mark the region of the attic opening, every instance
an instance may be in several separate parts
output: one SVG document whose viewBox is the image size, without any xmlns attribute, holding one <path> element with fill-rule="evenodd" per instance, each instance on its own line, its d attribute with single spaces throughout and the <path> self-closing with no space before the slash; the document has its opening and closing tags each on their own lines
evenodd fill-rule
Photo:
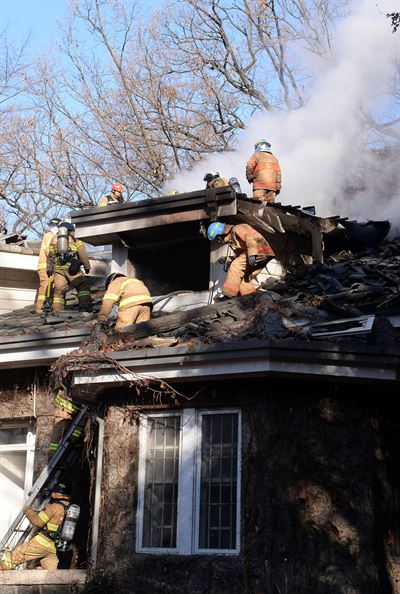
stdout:
<svg viewBox="0 0 400 594">
<path fill-rule="evenodd" d="M 177 291 L 206 291 L 209 287 L 210 242 L 200 234 L 199 223 L 192 222 L 179 225 L 169 225 L 163 228 L 156 228 L 142 236 L 135 234 L 135 245 L 128 248 L 128 257 L 134 269 L 135 276 L 144 282 L 152 295 L 164 295 Z"/>
</svg>

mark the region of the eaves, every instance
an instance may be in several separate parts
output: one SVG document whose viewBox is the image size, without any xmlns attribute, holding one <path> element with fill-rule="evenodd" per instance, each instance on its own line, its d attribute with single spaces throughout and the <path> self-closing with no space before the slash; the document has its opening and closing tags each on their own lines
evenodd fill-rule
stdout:
<svg viewBox="0 0 400 594">
<path fill-rule="evenodd" d="M 215 216 L 235 214 L 237 209 L 236 202 L 236 195 L 230 186 L 207 191 L 203 190 L 187 193 L 183 193 L 176 197 L 170 196 L 112 205 L 105 207 L 96 207 L 71 213 L 72 222 L 77 226 L 77 237 L 93 245 L 103 245 L 120 240 L 120 234 L 145 229 L 161 228 L 167 225 L 200 221 L 209 217 L 210 210 L 215 210 Z"/>
<path fill-rule="evenodd" d="M 90 399 L 90 391 L 98 391 L 100 386 L 121 386 L 132 381 L 133 373 L 151 376 L 161 380 L 177 382 L 194 381 L 202 381 L 256 377 L 270 377 L 335 378 L 349 381 L 376 382 L 387 382 L 391 383 L 399 381 L 399 358 L 397 352 L 360 346 L 355 348 L 322 343 L 280 342 L 260 340 L 242 342 L 196 346 L 191 348 L 177 347 L 106 353 L 127 369 L 126 373 L 119 372 L 104 364 L 95 375 L 76 370 L 72 384 Z"/>
<path fill-rule="evenodd" d="M 76 329 L 63 331 L 47 333 L 18 335 L 19 336 L 9 337 L 5 336 L 1 337 L 0 350 L 0 369 L 49 366 L 59 357 L 68 353 L 76 349 L 81 345 L 82 341 L 89 337 L 90 333 L 89 329 Z"/>
</svg>

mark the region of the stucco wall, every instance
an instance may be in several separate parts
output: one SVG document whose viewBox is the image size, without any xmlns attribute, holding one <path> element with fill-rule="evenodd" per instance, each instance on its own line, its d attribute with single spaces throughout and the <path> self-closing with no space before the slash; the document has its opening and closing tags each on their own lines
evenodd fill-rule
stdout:
<svg viewBox="0 0 400 594">
<path fill-rule="evenodd" d="M 100 565 L 108 572 L 116 574 L 122 592 L 186 592 L 313 594 L 340 593 L 381 594 L 394 592 L 388 557 L 397 547 L 398 532 L 393 504 L 393 490 L 399 491 L 399 479 L 388 479 L 388 464 L 399 452 L 392 438 L 386 439 L 386 427 L 392 416 L 393 394 L 388 391 L 377 400 L 375 390 L 345 384 L 288 382 L 260 381 L 213 384 L 213 390 L 204 392 L 191 402 L 191 406 L 208 407 L 240 406 L 243 414 L 242 513 L 242 540 L 240 557 L 155 555 L 135 554 L 138 457 L 137 406 L 132 392 L 115 392 L 106 412 L 105 458 L 100 541 Z M 187 393 L 196 389 L 187 385 L 180 388 Z"/>
</svg>

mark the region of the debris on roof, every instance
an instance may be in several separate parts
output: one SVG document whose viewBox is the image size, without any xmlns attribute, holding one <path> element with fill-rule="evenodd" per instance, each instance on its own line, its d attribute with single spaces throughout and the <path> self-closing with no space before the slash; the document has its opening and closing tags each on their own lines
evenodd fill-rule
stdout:
<svg viewBox="0 0 400 594">
<path fill-rule="evenodd" d="M 400 314 L 400 237 L 392 240 L 361 248 L 356 251 L 342 250 L 327 256 L 324 263 L 298 264 L 282 278 L 268 277 L 255 294 L 185 311 L 181 310 L 166 314 L 155 310 L 150 321 L 129 327 L 121 334 L 115 334 L 111 328 L 101 338 L 102 349 L 119 350 L 183 344 L 187 345 L 203 343 L 238 341 L 256 338 L 282 340 L 295 337 L 301 340 L 316 340 L 322 338 L 333 340 L 366 340 L 381 323 L 381 318 L 385 318 L 391 330 L 385 334 L 385 341 L 398 342 L 398 330 L 391 325 L 390 318 Z M 102 288 L 100 283 L 91 287 L 94 300 L 94 314 L 76 312 L 77 299 L 74 291 L 67 293 L 67 308 L 65 312 L 36 315 L 32 306 L 0 316 L 0 336 L 58 333 L 68 330 L 86 328 L 90 331 L 101 302 Z"/>
</svg>

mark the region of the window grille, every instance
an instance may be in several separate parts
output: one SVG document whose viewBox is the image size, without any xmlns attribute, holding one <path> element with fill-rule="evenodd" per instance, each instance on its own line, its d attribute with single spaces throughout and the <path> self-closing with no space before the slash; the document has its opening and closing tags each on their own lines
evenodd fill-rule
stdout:
<svg viewBox="0 0 400 594">
<path fill-rule="evenodd" d="M 176 530 L 177 508 L 179 451 L 180 417 L 173 416 L 165 417 L 148 417 L 148 432 L 146 462 L 143 534 L 143 543 L 144 547 L 176 548 Z"/>
</svg>

